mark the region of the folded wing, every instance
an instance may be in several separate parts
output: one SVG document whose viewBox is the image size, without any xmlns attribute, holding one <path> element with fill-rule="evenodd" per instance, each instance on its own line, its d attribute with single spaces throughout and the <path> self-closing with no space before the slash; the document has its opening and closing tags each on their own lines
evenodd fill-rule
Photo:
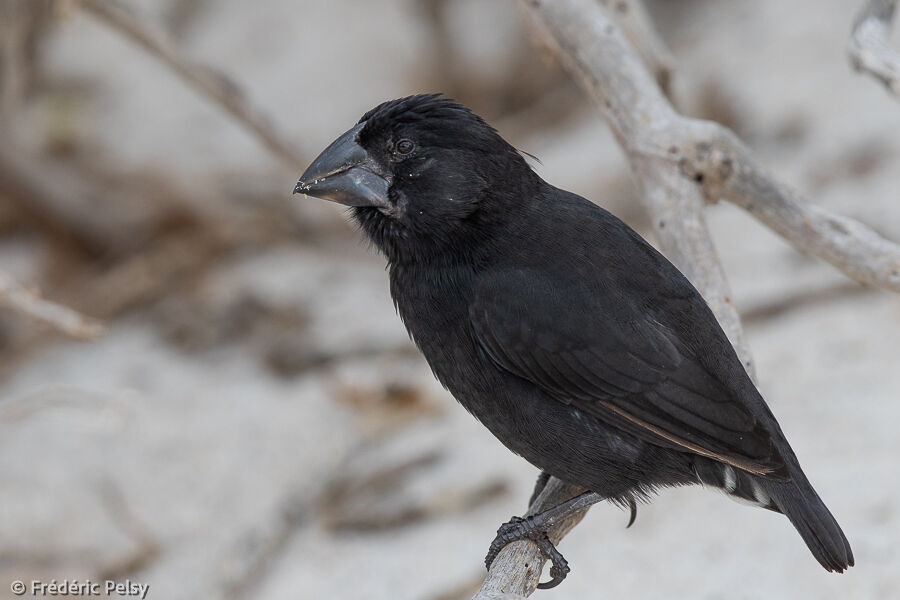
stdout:
<svg viewBox="0 0 900 600">
<path fill-rule="evenodd" d="M 739 396 L 706 370 L 680 338 L 623 295 L 592 292 L 578 282 L 551 281 L 533 272 L 517 270 L 492 274 L 482 282 L 470 307 L 472 326 L 480 345 L 498 366 L 534 384 L 556 399 L 629 431 L 650 442 L 707 456 L 753 473 L 764 474 L 780 470 L 784 464 L 770 437 Z"/>
</svg>

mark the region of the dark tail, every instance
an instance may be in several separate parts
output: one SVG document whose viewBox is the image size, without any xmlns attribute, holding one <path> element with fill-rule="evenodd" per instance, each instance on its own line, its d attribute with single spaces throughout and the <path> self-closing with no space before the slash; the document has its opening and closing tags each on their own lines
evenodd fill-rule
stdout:
<svg viewBox="0 0 900 600">
<path fill-rule="evenodd" d="M 837 522 L 814 490 L 796 462 L 796 457 L 790 456 L 793 464 L 787 467 L 792 479 L 784 481 L 751 474 L 732 467 L 711 461 L 698 461 L 695 465 L 695 470 L 701 482 L 718 487 L 734 499 L 785 514 L 800 534 L 814 556 L 829 571 L 841 572 L 854 564 L 854 559 L 848 542 Z"/>
<path fill-rule="evenodd" d="M 842 572 L 854 564 L 854 558 L 848 541 L 837 522 L 799 468 L 793 470 L 791 482 L 780 482 L 759 478 L 755 480 L 763 485 L 780 511 L 785 514 L 800 534 L 814 556 L 827 571 Z"/>
</svg>

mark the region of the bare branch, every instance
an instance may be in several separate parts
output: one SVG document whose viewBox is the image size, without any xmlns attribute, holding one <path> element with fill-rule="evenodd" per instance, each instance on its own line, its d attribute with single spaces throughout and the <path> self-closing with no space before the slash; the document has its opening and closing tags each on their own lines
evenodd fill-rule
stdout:
<svg viewBox="0 0 900 600">
<path fill-rule="evenodd" d="M 271 152 L 293 168 L 302 169 L 306 162 L 297 150 L 276 131 L 263 111 L 258 107 L 253 105 L 236 82 L 224 74 L 211 68 L 194 63 L 183 55 L 177 44 L 160 31 L 154 31 L 135 17 L 130 8 L 115 0 L 81 0 L 80 5 L 87 11 L 124 35 L 158 58 L 204 96 L 220 106 L 260 140 Z"/>
<path fill-rule="evenodd" d="M 796 191 L 776 180 L 751 152 L 731 131 L 712 123 L 694 122 L 690 133 L 682 137 L 684 155 L 681 160 L 686 175 L 702 179 L 702 185 L 709 201 L 724 198 L 743 208 L 784 238 L 798 250 L 828 262 L 857 282 L 900 292 L 900 245 L 886 239 L 858 221 L 833 213 L 810 203 Z"/>
<path fill-rule="evenodd" d="M 900 98 L 900 53 L 890 47 L 889 42 L 896 5 L 896 0 L 867 0 L 854 22 L 848 44 L 848 52 L 851 63 L 857 71 L 868 73 L 884 84 L 887 89 L 893 96 Z"/>
<path fill-rule="evenodd" d="M 67 307 L 45 300 L 34 290 L 27 289 L 0 273 L 0 305 L 5 305 L 27 316 L 47 324 L 64 333 L 76 339 L 89 340 L 98 336 L 102 331 L 102 326 L 94 320 L 84 316 Z"/>
</svg>

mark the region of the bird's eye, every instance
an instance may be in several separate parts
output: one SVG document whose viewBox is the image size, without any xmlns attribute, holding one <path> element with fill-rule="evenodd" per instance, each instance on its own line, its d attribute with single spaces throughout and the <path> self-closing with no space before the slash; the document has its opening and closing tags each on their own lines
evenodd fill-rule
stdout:
<svg viewBox="0 0 900 600">
<path fill-rule="evenodd" d="M 407 139 L 401 139 L 396 143 L 395 148 L 398 154 L 407 155 L 412 152 L 415 146 L 411 140 Z"/>
</svg>

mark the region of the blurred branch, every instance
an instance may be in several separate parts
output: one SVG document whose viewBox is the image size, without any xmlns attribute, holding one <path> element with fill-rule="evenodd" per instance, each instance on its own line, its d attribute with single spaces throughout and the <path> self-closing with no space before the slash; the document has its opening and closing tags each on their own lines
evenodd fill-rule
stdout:
<svg viewBox="0 0 900 600">
<path fill-rule="evenodd" d="M 8 278 L 0 272 L 0 305 L 5 305 L 22 314 L 49 325 L 62 332 L 76 339 L 85 340 L 93 339 L 102 333 L 102 326 L 96 321 L 80 314 L 69 308 L 46 300 L 40 297 L 37 291 L 26 288 Z"/>
<path fill-rule="evenodd" d="M 34 80 L 33 70 L 38 42 L 46 30 L 46 26 L 50 19 L 50 0 L 0 0 L 0 117 L 9 118 L 15 109 L 29 92 Z"/>
<path fill-rule="evenodd" d="M 160 31 L 155 31 L 137 19 L 129 7 L 116 0 L 80 0 L 81 7 L 154 55 L 175 72 L 188 84 L 208 99 L 216 103 L 254 135 L 276 156 L 293 168 L 302 170 L 306 162 L 299 152 L 275 130 L 265 113 L 245 96 L 241 87 L 231 78 L 216 70 L 193 62 L 184 56 L 177 44 Z"/>
<path fill-rule="evenodd" d="M 889 46 L 889 42 L 897 0 L 867 0 L 855 20 L 848 44 L 848 52 L 851 63 L 857 71 L 868 73 L 884 84 L 887 89 L 893 96 L 900 98 L 900 54 Z"/>
<path fill-rule="evenodd" d="M 683 117 L 671 106 L 649 71 L 600 1 L 592 0 L 523 0 L 523 4 L 548 34 L 563 63 L 602 112 L 629 159 L 661 245 L 670 259 L 686 274 L 707 300 L 751 375 L 754 370 L 724 273 L 717 257 L 703 215 L 704 203 L 724 197 L 747 210 L 804 252 L 826 260 L 856 280 L 900 291 L 900 248 L 859 223 L 808 204 L 802 197 L 774 179 L 731 131 L 719 124 Z M 494 562 L 474 600 L 527 597 L 535 590 L 544 558 L 534 543 L 519 542 L 506 547 Z M 529 515 L 548 509 L 582 491 L 553 478 L 529 510 Z M 574 525 L 574 521 L 549 532 L 555 543 Z"/>
</svg>

